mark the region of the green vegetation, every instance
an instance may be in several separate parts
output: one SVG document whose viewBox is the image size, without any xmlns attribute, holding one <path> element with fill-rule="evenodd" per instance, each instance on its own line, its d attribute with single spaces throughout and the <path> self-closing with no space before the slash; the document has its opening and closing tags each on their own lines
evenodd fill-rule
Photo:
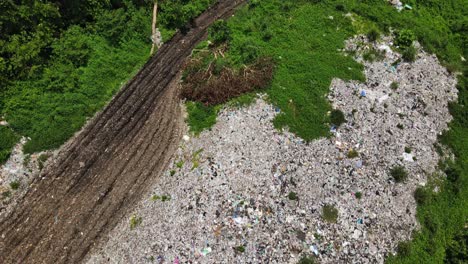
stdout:
<svg viewBox="0 0 468 264">
<path fill-rule="evenodd" d="M 184 162 L 185 161 L 181 160 L 175 163 L 175 164 L 177 168 L 181 169 L 183 167 L 184 163 Z"/>
<path fill-rule="evenodd" d="M 390 87 L 391 87 L 392 90 L 397 90 L 399 86 L 400 85 L 396 82 L 392 82 Z"/>
<path fill-rule="evenodd" d="M 240 253 L 244 253 L 245 251 L 245 246 L 241 245 L 242 246 L 238 246 L 234 248 L 235 251 Z"/>
<path fill-rule="evenodd" d="M 200 134 L 204 130 L 212 127 L 216 123 L 217 115 L 220 109 L 220 106 L 206 106 L 201 103 L 197 102 L 190 102 L 190 101 L 186 103 L 186 108 L 188 113 L 188 117 L 187 122 L 189 126 L 191 131 L 196 135 Z"/>
<path fill-rule="evenodd" d="M 19 139 L 19 137 L 18 136 L 14 134 L 12 130 L 4 126 L 0 126 L 0 164 L 4 163 L 9 157 L 11 152 L 11 150 L 16 143 Z"/>
<path fill-rule="evenodd" d="M 38 160 L 38 166 L 39 170 L 42 170 L 44 167 L 44 165 L 47 160 L 50 156 L 49 154 L 42 154 L 38 157 L 37 162 Z"/>
<path fill-rule="evenodd" d="M 130 229 L 132 230 L 134 229 L 141 224 L 143 220 L 142 219 L 141 217 L 134 215 L 133 214 L 130 218 Z"/>
<path fill-rule="evenodd" d="M 316 263 L 313 257 L 309 256 L 304 256 L 299 260 L 298 264 L 314 264 Z"/>
<path fill-rule="evenodd" d="M 390 169 L 390 174 L 397 183 L 401 183 L 407 180 L 408 176 L 408 174 L 406 170 L 403 166 L 395 166 Z"/>
<path fill-rule="evenodd" d="M 408 154 L 412 152 L 412 151 L 411 147 L 406 146 L 404 149 L 405 153 L 409 153 Z"/>
<path fill-rule="evenodd" d="M 335 109 L 331 111 L 330 116 L 330 120 L 331 124 L 332 124 L 338 127 L 342 124 L 346 122 L 346 120 L 344 116 L 344 113 L 340 110 Z"/>
<path fill-rule="evenodd" d="M 337 222 L 338 214 L 338 209 L 337 209 L 332 205 L 324 205 L 322 209 L 322 217 L 326 222 L 331 223 L 335 223 Z"/>
<path fill-rule="evenodd" d="M 370 62 L 379 61 L 383 60 L 385 57 L 385 51 L 379 51 L 375 49 L 371 49 L 367 51 L 363 54 L 363 59 L 366 61 Z"/>
<path fill-rule="evenodd" d="M 169 201 L 171 200 L 171 196 L 169 195 L 161 195 L 163 196 L 156 195 L 152 195 L 151 198 L 152 201 L 156 201 L 161 200 L 163 202 Z"/>
<path fill-rule="evenodd" d="M 11 189 L 14 190 L 15 190 L 19 189 L 20 185 L 20 182 L 17 180 L 10 182 L 10 184 L 9 184 Z"/>
<path fill-rule="evenodd" d="M 356 150 L 352 149 L 347 153 L 347 157 L 351 159 L 354 158 L 359 157 L 359 154 Z"/>
<path fill-rule="evenodd" d="M 32 138 L 24 147 L 26 154 L 58 147 L 82 127 L 86 119 L 102 108 L 112 96 L 144 63 L 149 58 L 151 27 L 152 1 L 148 0 L 139 1 L 135 0 L 97 1 L 93 0 L 77 1 L 7 1 L 0 4 L 2 11 L 0 15 L 0 115 L 4 115 L 15 134 L 8 129 L 0 127 L 0 164 L 8 157 L 14 142 L 18 140 L 16 134 Z M 214 0 L 204 0 L 188 1 L 184 0 L 164 1 L 160 2 L 158 25 L 165 40 L 175 31 L 212 4 Z"/>
<path fill-rule="evenodd" d="M 362 193 L 361 192 L 357 192 L 356 191 L 355 196 L 357 199 L 361 199 L 362 197 Z"/>
<path fill-rule="evenodd" d="M 296 201 L 299 199 L 296 192 L 292 192 L 292 190 L 288 195 L 289 200 L 293 200 Z"/>
</svg>

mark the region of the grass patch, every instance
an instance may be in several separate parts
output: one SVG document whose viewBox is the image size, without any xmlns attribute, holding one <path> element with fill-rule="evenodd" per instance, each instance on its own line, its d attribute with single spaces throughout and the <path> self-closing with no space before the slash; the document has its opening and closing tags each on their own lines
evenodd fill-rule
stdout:
<svg viewBox="0 0 468 264">
<path fill-rule="evenodd" d="M 192 131 L 195 135 L 199 135 L 203 130 L 211 128 L 216 122 L 218 112 L 222 108 L 219 106 L 206 106 L 199 102 L 192 102 L 190 101 L 186 103 L 186 108 L 188 113 L 188 117 L 187 122 L 189 126 L 191 133 Z"/>
<path fill-rule="evenodd" d="M 400 85 L 396 82 L 392 82 L 390 86 L 391 89 L 393 90 L 397 90 L 399 86 Z"/>
<path fill-rule="evenodd" d="M 322 209 L 322 217 L 326 222 L 331 223 L 335 223 L 337 222 L 338 214 L 338 209 L 331 205 L 324 205 Z"/>
<path fill-rule="evenodd" d="M 330 120 L 331 124 L 332 124 L 338 127 L 342 124 L 346 122 L 346 120 L 344 116 L 344 114 L 341 110 L 333 109 L 330 114 Z"/>
<path fill-rule="evenodd" d="M 314 264 L 316 263 L 314 258 L 311 256 L 302 256 L 298 263 L 299 264 Z"/>
</svg>

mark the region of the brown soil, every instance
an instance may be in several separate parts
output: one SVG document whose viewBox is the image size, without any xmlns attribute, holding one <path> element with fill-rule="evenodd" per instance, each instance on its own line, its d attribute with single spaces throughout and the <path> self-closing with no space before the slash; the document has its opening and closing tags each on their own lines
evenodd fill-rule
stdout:
<svg viewBox="0 0 468 264">
<path fill-rule="evenodd" d="M 195 45 L 206 36 L 207 27 L 220 18 L 228 18 L 244 0 L 221 0 L 196 19 L 185 34 L 178 33 L 153 56 L 138 74 L 122 88 L 105 109 L 86 125 L 84 129 L 64 146 L 55 160 L 46 167 L 40 176 L 34 180 L 29 190 L 13 211 L 0 222 L 0 263 L 76 263 L 82 261 L 89 251 L 136 203 L 147 189 L 164 169 L 179 140 L 181 116 L 176 85 L 181 67 Z"/>
</svg>

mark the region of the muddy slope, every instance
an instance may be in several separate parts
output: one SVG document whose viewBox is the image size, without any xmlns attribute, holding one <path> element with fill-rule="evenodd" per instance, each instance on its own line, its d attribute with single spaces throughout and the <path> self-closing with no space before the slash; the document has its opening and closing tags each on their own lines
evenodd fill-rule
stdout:
<svg viewBox="0 0 468 264">
<path fill-rule="evenodd" d="M 173 143 L 179 140 L 180 111 L 177 90 L 174 84 L 184 61 L 196 44 L 205 37 L 207 27 L 217 19 L 230 16 L 236 7 L 241 4 L 242 0 L 222 0 L 196 19 L 186 34 L 176 34 L 115 97 L 105 109 L 100 113 L 74 138 L 64 146 L 56 160 L 45 169 L 40 177 L 34 181 L 30 189 L 14 211 L 0 222 L 0 263 L 75 263 L 81 261 L 93 245 L 120 220 L 124 213 L 136 203 L 149 185 L 162 171 L 175 148 Z"/>
</svg>

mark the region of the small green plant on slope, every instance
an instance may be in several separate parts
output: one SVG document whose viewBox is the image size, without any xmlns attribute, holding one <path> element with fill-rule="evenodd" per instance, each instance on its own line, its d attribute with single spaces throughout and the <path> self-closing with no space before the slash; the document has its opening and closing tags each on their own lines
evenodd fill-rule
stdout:
<svg viewBox="0 0 468 264">
<path fill-rule="evenodd" d="M 345 122 L 346 122 L 346 120 L 342 111 L 340 110 L 335 109 L 331 111 L 330 116 L 330 122 L 334 125 L 338 127 L 339 126 Z"/>
<path fill-rule="evenodd" d="M 404 167 L 399 165 L 400 166 L 395 166 L 390 169 L 390 174 L 397 183 L 401 183 L 407 180 L 408 176 L 408 174 L 405 168 Z"/>
<path fill-rule="evenodd" d="M 359 157 L 359 153 L 354 149 L 352 149 L 347 153 L 347 157 L 351 159 L 354 158 Z"/>
<path fill-rule="evenodd" d="M 331 205 L 324 205 L 322 209 L 322 217 L 326 222 L 331 223 L 335 223 L 337 222 L 338 214 L 338 209 Z"/>
<path fill-rule="evenodd" d="M 134 215 L 133 214 L 130 218 L 130 229 L 132 230 L 134 229 L 142 223 L 142 218 L 138 216 Z"/>
<path fill-rule="evenodd" d="M 10 184 L 9 184 L 11 189 L 14 190 L 15 190 L 19 189 L 20 185 L 20 182 L 17 180 L 10 182 Z"/>
<path fill-rule="evenodd" d="M 288 198 L 291 200 L 298 200 L 298 197 L 296 192 L 292 192 L 292 191 L 288 194 Z"/>
</svg>

